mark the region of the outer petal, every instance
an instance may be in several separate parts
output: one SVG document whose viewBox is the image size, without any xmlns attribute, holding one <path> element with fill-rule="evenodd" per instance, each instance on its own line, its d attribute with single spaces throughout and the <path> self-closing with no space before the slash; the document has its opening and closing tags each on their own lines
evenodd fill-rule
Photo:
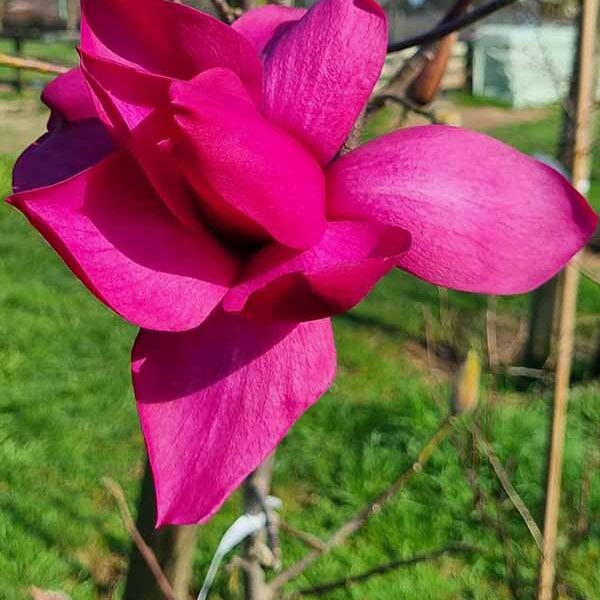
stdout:
<svg viewBox="0 0 600 600">
<path fill-rule="evenodd" d="M 282 33 L 286 30 L 285 24 L 296 21 L 303 17 L 306 13 L 307 9 L 283 6 L 274 4 L 271 4 L 248 11 L 244 14 L 232 24 L 232 27 L 253 42 L 259 53 L 262 52 L 267 44 L 273 37 Z"/>
<path fill-rule="evenodd" d="M 204 522 L 215 513 L 227 497 L 273 450 L 295 421 L 327 390 L 335 375 L 335 348 L 329 320 L 300 324 L 273 324 L 217 313 L 197 329 L 181 334 L 164 334 L 146 331 L 140 333 L 133 350 L 133 377 L 140 418 L 154 475 L 158 510 L 158 525 Z"/>
<path fill-rule="evenodd" d="M 228 311 L 283 320 L 301 321 L 321 318 L 347 311 L 363 299 L 373 287 L 395 264 L 410 245 L 410 237 L 404 229 L 363 222 L 334 222 L 328 224 L 328 228 L 320 243 L 306 252 L 297 252 L 276 244 L 267 247 L 257 254 L 249 264 L 240 283 L 231 289 L 223 301 L 223 308 Z"/>
<path fill-rule="evenodd" d="M 309 247 L 322 237 L 325 227 L 324 177 L 322 170 L 310 154 L 293 138 L 267 121 L 258 111 L 236 75 L 226 69 L 213 69 L 202 74 L 190 82 L 177 82 L 171 87 L 172 108 L 177 129 L 174 138 L 174 154 L 183 171 L 204 202 L 208 217 L 222 230 L 265 237 L 265 231 L 282 243 L 295 248 Z"/>
<path fill-rule="evenodd" d="M 122 154 L 114 154 L 98 165 L 62 183 L 13 196 L 9 201 L 22 211 L 75 273 L 97 297 L 126 319 L 139 326 L 172 331 L 191 329 L 201 323 L 221 300 L 235 274 L 236 265 L 209 235 L 193 235 L 179 225 L 162 205 L 134 162 Z"/>
<path fill-rule="evenodd" d="M 285 27 L 265 50 L 265 110 L 268 117 L 302 141 L 315 155 L 322 164 L 328 163 L 340 149 L 367 101 L 382 69 L 387 49 L 387 24 L 385 14 L 374 0 L 319 0 L 302 19 Z"/>
<path fill-rule="evenodd" d="M 13 186 L 15 191 L 19 192 L 59 182 L 97 163 L 112 151 L 113 146 L 107 133 L 98 119 L 91 93 L 80 69 L 76 68 L 58 77 L 47 86 L 42 95 L 42 99 L 52 112 L 48 125 L 48 132 L 33 144 L 20 156 L 13 173 Z"/>
<path fill-rule="evenodd" d="M 74 68 L 64 74 L 59 76 L 47 85 L 42 95 L 42 100 L 53 112 L 57 113 L 66 120 L 72 122 L 93 118 L 97 118 L 95 106 L 88 86 L 80 68 Z"/>
<path fill-rule="evenodd" d="M 539 285 L 553 275 L 583 246 L 594 230 L 597 218 L 585 199 L 556 171 L 485 135 L 452 127 L 428 126 L 399 131 L 364 145 L 334 163 L 328 173 L 329 213 L 336 218 L 361 218 L 406 228 L 412 235 L 412 249 L 397 262 L 400 267 L 434 284 L 472 292 L 505 294 L 526 292 Z"/>
<path fill-rule="evenodd" d="M 166 0 L 101 0 L 82 0 L 81 47 L 86 53 L 131 65 L 157 74 L 186 80 L 209 68 L 220 67 L 228 68 L 237 73 L 254 97 L 260 97 L 262 82 L 262 68 L 256 52 L 250 41 L 225 24 L 207 14 L 184 5 Z"/>
<path fill-rule="evenodd" d="M 112 151 L 113 145 L 108 134 L 98 119 L 92 119 L 70 123 L 55 115 L 49 122 L 50 131 L 29 147 L 18 159 L 13 172 L 13 186 L 15 193 L 58 183 L 98 163 Z"/>
</svg>

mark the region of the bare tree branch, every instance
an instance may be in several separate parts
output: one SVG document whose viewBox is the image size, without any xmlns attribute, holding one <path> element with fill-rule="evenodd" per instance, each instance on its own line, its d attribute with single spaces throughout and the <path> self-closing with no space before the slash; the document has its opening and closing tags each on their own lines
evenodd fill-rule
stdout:
<svg viewBox="0 0 600 600">
<path fill-rule="evenodd" d="M 311 548 L 320 552 L 326 552 L 326 544 L 316 535 L 295 529 L 285 521 L 279 521 L 279 528 L 284 532 L 298 539 Z"/>
<path fill-rule="evenodd" d="M 430 102 L 437 92 L 442 76 L 446 69 L 450 49 L 453 43 L 452 37 L 446 37 L 445 39 L 422 45 L 416 53 L 405 61 L 402 65 L 392 76 L 388 84 L 373 97 L 367 108 L 367 116 L 385 105 L 389 101 L 394 101 L 403 105 L 406 111 L 411 111 L 429 118 L 432 122 L 436 122 L 435 118 L 429 113 L 420 113 L 417 103 L 405 100 L 408 91 L 413 85 L 417 85 L 414 96 L 419 100 L 425 100 L 425 95 Z M 436 28 L 454 20 L 464 14 L 472 0 L 456 0 L 438 24 Z"/>
<path fill-rule="evenodd" d="M 485 439 L 481 431 L 474 422 L 471 427 L 474 437 L 480 449 L 488 460 L 506 494 L 514 506 L 521 516 L 532 536 L 537 546 L 541 551 L 543 544 L 543 537 L 540 529 L 524 502 L 512 484 L 509 476 L 491 445 Z"/>
<path fill-rule="evenodd" d="M 227 0 L 210 0 L 219 15 L 224 22 L 230 24 L 243 14 L 242 10 L 238 8 L 232 7 Z"/>
<path fill-rule="evenodd" d="M 441 86 L 443 78 L 447 70 L 454 46 L 459 36 L 457 31 L 430 45 L 435 48 L 434 54 L 408 88 L 406 95 L 415 103 L 422 106 L 428 104 L 435 99 Z M 444 24 L 465 14 L 472 3 L 472 0 L 456 0 L 438 25 Z"/>
<path fill-rule="evenodd" d="M 117 505 L 125 528 L 137 547 L 140 553 L 146 562 L 166 600 L 178 600 L 176 595 L 171 585 L 163 572 L 153 551 L 146 543 L 137 528 L 127 505 L 124 493 L 120 485 L 115 481 L 105 476 L 102 480 L 104 488 L 111 494 Z"/>
<path fill-rule="evenodd" d="M 420 35 L 392 44 L 388 45 L 388 53 L 398 52 L 413 47 L 420 46 L 434 42 L 454 32 L 464 28 L 503 8 L 504 8 L 514 3 L 518 0 L 491 0 L 486 3 L 462 16 L 443 23 L 431 30 Z"/>
<path fill-rule="evenodd" d="M 324 554 L 341 545 L 352 535 L 361 529 L 372 515 L 377 514 L 416 474 L 421 472 L 438 446 L 445 440 L 455 425 L 457 419 L 450 415 L 442 423 L 425 445 L 417 458 L 408 469 L 401 474 L 396 481 L 385 490 L 375 499 L 358 512 L 355 516 L 335 531 L 324 544 L 323 549 L 313 549 L 306 554 L 298 561 L 281 573 L 270 582 L 269 587 L 272 591 L 276 591 L 297 577 Z"/>
<path fill-rule="evenodd" d="M 368 109 L 371 112 L 377 108 L 382 106 L 388 102 L 399 104 L 407 111 L 415 113 L 428 119 L 433 124 L 437 124 L 442 123 L 436 117 L 434 113 L 419 106 L 407 98 L 391 94 L 380 94 L 375 97 L 373 102 L 369 104 Z"/>
<path fill-rule="evenodd" d="M 417 554 L 410 558 L 392 561 L 379 565 L 360 574 L 326 582 L 315 586 L 301 589 L 284 596 L 284 600 L 291 600 L 309 595 L 320 595 L 325 594 L 340 588 L 347 588 L 351 586 L 365 581 L 375 576 L 379 576 L 394 570 L 415 565 L 424 562 L 432 561 L 443 557 L 449 554 L 470 553 L 479 551 L 478 548 L 464 544 L 455 544 L 426 553 Z"/>
</svg>

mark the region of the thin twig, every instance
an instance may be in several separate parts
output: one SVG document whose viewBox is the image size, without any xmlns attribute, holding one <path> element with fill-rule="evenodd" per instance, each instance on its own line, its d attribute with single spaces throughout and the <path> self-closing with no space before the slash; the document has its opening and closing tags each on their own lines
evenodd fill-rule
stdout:
<svg viewBox="0 0 600 600">
<path fill-rule="evenodd" d="M 534 379 L 538 379 L 544 381 L 549 381 L 552 377 L 551 373 L 543 369 L 539 369 L 526 367 L 509 365 L 504 369 L 504 373 L 509 376 L 516 377 L 524 377 Z"/>
<path fill-rule="evenodd" d="M 489 364 L 491 371 L 495 370 L 499 362 L 498 354 L 497 331 L 497 300 L 495 296 L 489 296 L 487 301 L 486 316 L 486 338 Z"/>
<path fill-rule="evenodd" d="M 409 48 L 431 43 L 436 41 L 454 32 L 464 28 L 478 21 L 491 14 L 516 2 L 518 0 L 491 0 L 481 6 L 472 10 L 465 15 L 446 22 L 423 34 L 392 44 L 388 45 L 388 53 L 398 52 Z"/>
<path fill-rule="evenodd" d="M 507 580 L 507 585 L 513 600 L 520 600 L 520 590 L 518 566 L 514 559 L 511 541 L 507 533 L 504 520 L 501 515 L 497 520 L 494 527 L 496 531 L 503 548 L 503 554 L 506 568 Z M 500 511 L 504 510 L 499 498 L 496 499 L 497 509 Z"/>
<path fill-rule="evenodd" d="M 284 596 L 285 600 L 292 600 L 301 596 L 314 595 L 322 595 L 340 588 L 347 588 L 358 583 L 361 583 L 373 577 L 382 575 L 390 571 L 441 558 L 449 554 L 466 553 L 478 552 L 478 548 L 464 544 L 455 544 L 426 553 L 417 554 L 407 559 L 402 559 L 388 562 L 377 566 L 357 575 L 350 576 L 327 582 L 311 587 L 301 589 Z"/>
<path fill-rule="evenodd" d="M 543 545 L 543 537 L 540 529 L 524 502 L 512 484 L 509 476 L 495 452 L 493 448 L 485 439 L 481 431 L 474 422 L 471 426 L 474 437 L 480 449 L 486 457 L 495 473 L 503 489 L 514 506 L 521 516 L 524 522 L 531 534 L 536 544 L 541 552 Z"/>
<path fill-rule="evenodd" d="M 69 67 L 54 64 L 34 59 L 11 56 L 0 52 L 0 66 L 8 67 L 20 70 L 27 70 L 45 74 L 65 74 L 69 69 Z"/>
<path fill-rule="evenodd" d="M 427 306 L 423 305 L 422 310 L 424 322 L 424 328 L 426 347 L 428 368 L 429 372 L 433 370 L 433 353 L 432 349 L 433 341 L 431 320 L 431 312 Z"/>
<path fill-rule="evenodd" d="M 600 274 L 590 269 L 588 269 L 581 264 L 579 266 L 579 272 L 595 284 L 600 285 Z M 581 262 L 583 263 L 583 259 Z"/>
<path fill-rule="evenodd" d="M 171 585 L 164 574 L 154 553 L 144 540 L 136 526 L 128 507 L 123 490 L 117 482 L 105 476 L 102 481 L 104 487 L 111 495 L 117 504 L 123 524 L 148 566 L 166 600 L 178 600 L 176 595 Z"/>
<path fill-rule="evenodd" d="M 272 580 L 269 585 L 271 591 L 276 591 L 297 577 L 324 554 L 341 545 L 352 535 L 361 529 L 372 515 L 377 514 L 416 474 L 421 472 L 438 446 L 444 441 L 456 423 L 456 417 L 448 416 L 425 445 L 417 458 L 408 469 L 401 474 L 395 481 L 374 500 L 362 509 L 351 519 L 335 531 L 324 544 L 323 549 L 312 549 L 299 560 Z"/>
<path fill-rule="evenodd" d="M 226 0 L 210 0 L 213 5 L 217 11 L 222 20 L 227 23 L 230 24 L 243 14 L 243 12 L 241 9 L 232 7 Z"/>
<path fill-rule="evenodd" d="M 368 112 L 371 112 L 377 108 L 382 106 L 388 102 L 392 102 L 400 105 L 408 111 L 415 113 L 428 119 L 433 124 L 440 124 L 442 123 L 435 115 L 432 111 L 422 108 L 407 98 L 393 94 L 378 94 L 369 105 Z"/>
<path fill-rule="evenodd" d="M 502 351 L 502 361 L 509 363 L 515 360 L 518 355 L 521 351 L 528 335 L 528 322 L 526 318 L 521 318 L 519 324 L 519 329 L 513 340 L 506 349 Z"/>
<path fill-rule="evenodd" d="M 404 98 L 407 89 L 410 85 L 422 71 L 427 64 L 432 60 L 435 55 L 435 45 L 428 45 L 420 49 L 412 56 L 402 63 L 400 68 L 394 72 L 386 86 L 371 98 L 366 110 L 366 114 L 367 118 L 380 109 L 385 106 L 388 101 L 395 101 L 401 104 L 405 108 L 409 107 L 401 102 Z"/>
<path fill-rule="evenodd" d="M 298 539 L 311 548 L 320 552 L 326 551 L 326 544 L 316 535 L 296 529 L 286 522 L 281 520 L 279 522 L 279 528 L 284 532 Z"/>
<path fill-rule="evenodd" d="M 439 86 L 439 80 L 436 85 L 433 80 L 437 79 L 439 73 L 427 72 L 428 67 L 434 64 L 440 56 L 440 52 L 444 53 L 444 39 L 423 45 L 396 70 L 385 87 L 378 92 L 371 100 L 367 108 L 367 116 L 369 116 L 384 106 L 390 100 L 400 103 L 404 109 L 405 116 L 411 110 L 430 119 L 434 123 L 438 123 L 434 115 L 426 111 L 421 113 L 418 105 L 406 99 L 409 88 L 421 77 L 428 77 L 428 83 L 435 87 Z M 472 0 L 456 0 L 445 14 L 441 21 L 436 24 L 435 29 L 461 16 L 470 4 Z M 428 89 L 427 95 L 433 97 L 435 90 Z"/>
</svg>

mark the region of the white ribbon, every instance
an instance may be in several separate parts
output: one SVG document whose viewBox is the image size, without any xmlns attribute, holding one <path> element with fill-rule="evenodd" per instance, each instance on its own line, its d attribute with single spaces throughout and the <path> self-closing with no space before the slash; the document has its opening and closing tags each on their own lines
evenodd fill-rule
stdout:
<svg viewBox="0 0 600 600">
<path fill-rule="evenodd" d="M 235 547 L 248 537 L 258 532 L 266 526 L 267 516 L 262 512 L 256 515 L 246 514 L 239 517 L 227 530 L 221 539 L 216 550 L 207 573 L 205 580 L 199 594 L 196 600 L 206 600 L 211 587 L 213 583 L 219 567 L 224 557 Z M 278 509 L 283 505 L 280 499 L 269 495 L 266 500 L 266 504 L 269 509 Z"/>
</svg>

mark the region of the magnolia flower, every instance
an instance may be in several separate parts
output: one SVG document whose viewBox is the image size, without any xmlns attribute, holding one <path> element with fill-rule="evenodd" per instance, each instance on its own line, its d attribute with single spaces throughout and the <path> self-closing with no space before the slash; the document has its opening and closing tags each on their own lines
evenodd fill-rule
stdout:
<svg viewBox="0 0 600 600">
<path fill-rule="evenodd" d="M 97 298 L 141 330 L 133 348 L 132 371 L 139 415 L 154 476 L 158 507 L 158 524 L 204 522 L 275 447 L 297 419 L 328 389 L 335 375 L 336 359 L 330 317 L 356 305 L 384 275 L 396 266 L 434 284 L 472 292 L 503 294 L 526 292 L 555 274 L 591 235 L 597 220 L 587 203 L 558 172 L 482 134 L 437 125 L 396 131 L 340 157 L 339 153 L 378 79 L 387 49 L 386 15 L 374 0 L 320 0 L 308 11 L 271 5 L 251 11 L 230 26 L 183 5 L 160 0 L 137 2 L 82 0 L 81 66 L 51 82 L 42 97 L 52 111 L 47 134 L 25 151 L 15 167 L 13 204 L 22 212 Z"/>
</svg>

